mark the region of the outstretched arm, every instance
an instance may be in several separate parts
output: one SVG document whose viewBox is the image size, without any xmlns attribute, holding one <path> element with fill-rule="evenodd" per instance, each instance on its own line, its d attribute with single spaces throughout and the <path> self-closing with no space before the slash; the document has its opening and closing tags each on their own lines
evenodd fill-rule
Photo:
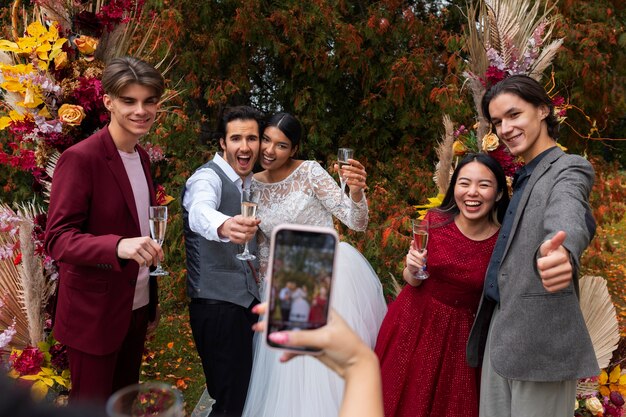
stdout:
<svg viewBox="0 0 626 417">
<path fill-rule="evenodd" d="M 378 360 L 373 351 L 366 346 L 346 323 L 335 311 L 331 310 L 328 324 L 318 329 L 312 330 L 276 332 L 268 335 L 274 342 L 291 346 L 306 346 L 321 349 L 321 354 L 315 357 L 342 377 L 346 381 L 339 417 L 383 417 L 382 392 L 382 386 Z M 254 312 L 261 315 L 266 311 L 267 303 L 256 305 Z M 285 352 L 281 358 L 282 363 L 290 360 L 299 354 Z M 259 322 L 253 327 L 257 331 L 262 331 L 265 326 L 265 322 Z"/>
</svg>

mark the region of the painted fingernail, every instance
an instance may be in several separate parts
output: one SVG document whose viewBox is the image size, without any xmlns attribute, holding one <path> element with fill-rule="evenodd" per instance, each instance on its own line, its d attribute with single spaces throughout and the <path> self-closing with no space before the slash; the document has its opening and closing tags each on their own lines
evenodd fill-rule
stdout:
<svg viewBox="0 0 626 417">
<path fill-rule="evenodd" d="M 289 336 L 287 332 L 275 332 L 270 334 L 269 334 L 268 338 L 273 342 L 279 344 L 287 344 L 289 340 Z"/>
</svg>

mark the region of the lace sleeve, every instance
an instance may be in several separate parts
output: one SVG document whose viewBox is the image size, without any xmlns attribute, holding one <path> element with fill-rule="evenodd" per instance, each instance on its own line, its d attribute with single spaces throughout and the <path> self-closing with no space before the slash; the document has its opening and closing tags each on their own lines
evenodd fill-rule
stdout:
<svg viewBox="0 0 626 417">
<path fill-rule="evenodd" d="M 269 249 L 270 239 L 262 232 L 260 230 L 257 234 L 257 244 L 259 259 L 260 268 L 259 266 L 260 279 L 264 280 L 266 276 L 269 258 Z"/>
<path fill-rule="evenodd" d="M 323 206 L 338 219 L 352 230 L 361 231 L 365 231 L 368 223 L 368 207 L 365 194 L 360 202 L 355 202 L 346 194 L 342 201 L 341 196 L 341 188 L 332 176 L 316 162 L 312 161 L 309 173 L 309 179 L 314 193 Z"/>
</svg>

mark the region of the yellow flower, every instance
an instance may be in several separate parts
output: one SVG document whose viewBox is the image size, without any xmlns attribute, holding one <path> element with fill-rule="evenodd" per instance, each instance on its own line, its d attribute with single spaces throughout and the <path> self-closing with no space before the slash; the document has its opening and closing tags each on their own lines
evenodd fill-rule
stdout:
<svg viewBox="0 0 626 417">
<path fill-rule="evenodd" d="M 23 115 L 14 110 L 11 110 L 8 116 L 4 116 L 0 118 L 0 130 L 2 130 L 9 126 L 12 122 L 18 122 L 24 120 L 26 117 Z"/>
<path fill-rule="evenodd" d="M 439 194 L 435 197 L 428 198 L 429 203 L 428 204 L 420 205 L 416 205 L 415 208 L 420 209 L 422 209 L 417 212 L 421 215 L 417 218 L 419 219 L 423 219 L 427 213 L 428 209 L 438 207 L 441 205 L 444 197 L 444 194 Z"/>
<path fill-rule="evenodd" d="M 626 371 L 622 372 L 619 364 L 612 369 L 610 373 L 603 369 L 598 378 L 599 388 L 600 393 L 604 396 L 609 396 L 611 391 L 618 391 L 624 396 L 626 396 Z"/>
<path fill-rule="evenodd" d="M 498 148 L 499 144 L 499 140 L 497 135 L 491 132 L 489 133 L 483 137 L 482 142 L 482 150 L 486 152 L 494 151 L 494 150 Z"/>
<path fill-rule="evenodd" d="M 48 69 L 48 62 L 61 52 L 61 48 L 67 39 L 59 37 L 57 27 L 54 21 L 47 30 L 40 21 L 35 21 L 28 26 L 26 30 L 27 36 L 19 38 L 14 42 L 4 40 L 0 40 L 0 50 L 4 51 L 13 52 L 19 55 L 29 55 L 36 54 L 39 60 L 37 66 L 44 71 Z"/>
<path fill-rule="evenodd" d="M 460 140 L 456 140 L 453 144 L 453 151 L 455 156 L 463 156 L 468 150 L 466 146 Z"/>
<path fill-rule="evenodd" d="M 73 126 L 78 126 L 86 116 L 82 107 L 78 105 L 67 104 L 63 104 L 58 111 L 59 120 L 63 123 Z"/>
<path fill-rule="evenodd" d="M 74 42 L 78 50 L 83 54 L 88 56 L 93 55 L 97 48 L 98 44 L 98 40 L 92 37 L 82 35 L 75 39 Z"/>
<path fill-rule="evenodd" d="M 68 64 L 68 58 L 67 53 L 62 51 L 54 58 L 55 70 L 59 70 L 65 68 Z"/>
</svg>

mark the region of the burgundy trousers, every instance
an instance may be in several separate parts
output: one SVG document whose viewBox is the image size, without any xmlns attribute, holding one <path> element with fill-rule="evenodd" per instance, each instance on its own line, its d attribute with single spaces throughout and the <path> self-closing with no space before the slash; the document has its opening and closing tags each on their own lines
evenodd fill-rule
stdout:
<svg viewBox="0 0 626 417">
<path fill-rule="evenodd" d="M 77 402 L 104 405 L 112 393 L 126 386 L 138 383 L 148 323 L 148 306 L 133 310 L 129 329 L 123 342 L 118 350 L 108 355 L 92 355 L 85 352 L 68 347 L 68 353 L 71 376 L 72 387 L 69 400 L 73 403 Z"/>
</svg>

